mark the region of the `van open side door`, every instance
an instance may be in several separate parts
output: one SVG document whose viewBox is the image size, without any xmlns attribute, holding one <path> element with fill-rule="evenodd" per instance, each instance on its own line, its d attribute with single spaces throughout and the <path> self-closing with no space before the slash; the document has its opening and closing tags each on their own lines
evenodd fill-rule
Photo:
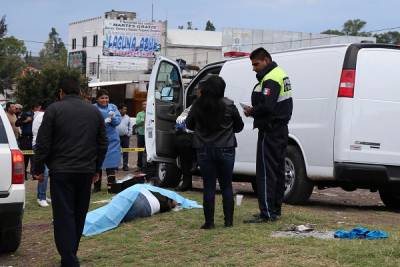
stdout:
<svg viewBox="0 0 400 267">
<path fill-rule="evenodd" d="M 180 69 L 178 63 L 165 57 L 159 57 L 154 65 L 150 78 L 147 97 L 147 103 L 145 123 L 145 137 L 147 156 L 147 161 L 172 162 L 176 159 L 175 144 L 175 124 L 176 118 L 180 115 L 183 110 L 183 84 Z"/>
</svg>

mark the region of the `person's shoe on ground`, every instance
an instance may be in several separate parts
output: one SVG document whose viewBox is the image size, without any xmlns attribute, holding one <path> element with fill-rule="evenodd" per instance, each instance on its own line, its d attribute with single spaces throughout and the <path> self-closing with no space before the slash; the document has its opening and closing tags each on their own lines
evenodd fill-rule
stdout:
<svg viewBox="0 0 400 267">
<path fill-rule="evenodd" d="M 48 207 L 49 205 L 46 200 L 43 200 L 37 199 L 37 202 L 40 207 Z"/>
<path fill-rule="evenodd" d="M 215 227 L 214 223 L 205 223 L 199 228 L 202 229 L 208 230 L 210 229 L 214 229 Z"/>
<path fill-rule="evenodd" d="M 253 218 L 242 221 L 247 224 L 251 224 L 264 223 L 273 222 L 277 220 L 277 218 L 275 217 L 269 217 L 269 218 L 258 215 L 259 216 L 255 217 L 253 215 Z"/>
</svg>

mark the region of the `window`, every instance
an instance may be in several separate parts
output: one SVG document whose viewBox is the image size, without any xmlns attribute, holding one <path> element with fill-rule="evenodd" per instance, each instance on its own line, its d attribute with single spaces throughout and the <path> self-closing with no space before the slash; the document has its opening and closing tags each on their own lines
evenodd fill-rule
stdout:
<svg viewBox="0 0 400 267">
<path fill-rule="evenodd" d="M 3 122 L 0 117 L 0 144 L 7 144 L 8 142 L 7 136 L 4 125 L 3 126 Z"/>
<path fill-rule="evenodd" d="M 86 48 L 87 46 L 87 37 L 86 36 L 82 38 L 82 48 Z"/>
<path fill-rule="evenodd" d="M 76 38 L 73 38 L 72 41 L 72 50 L 76 49 Z"/>
<path fill-rule="evenodd" d="M 163 61 L 160 65 L 159 71 L 157 77 L 156 83 L 155 98 L 163 101 L 179 103 L 179 99 L 181 90 L 181 85 L 180 76 L 179 72 L 175 66 L 167 62 Z"/>
<path fill-rule="evenodd" d="M 93 36 L 93 47 L 96 47 L 98 44 L 98 35 L 97 34 Z"/>
<path fill-rule="evenodd" d="M 97 74 L 97 62 L 90 62 L 89 65 L 89 75 L 93 76 Z"/>
</svg>

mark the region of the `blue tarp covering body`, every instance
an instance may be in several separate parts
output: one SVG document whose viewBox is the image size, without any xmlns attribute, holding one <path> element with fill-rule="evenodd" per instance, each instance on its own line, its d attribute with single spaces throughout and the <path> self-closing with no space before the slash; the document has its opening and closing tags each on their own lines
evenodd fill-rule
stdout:
<svg viewBox="0 0 400 267">
<path fill-rule="evenodd" d="M 131 207 L 140 191 L 140 190 L 145 189 L 153 192 L 157 192 L 169 198 L 174 200 L 183 208 L 189 209 L 194 208 L 203 208 L 197 202 L 189 199 L 187 199 L 173 191 L 168 190 L 146 184 L 137 184 L 124 190 L 112 198 L 111 202 L 104 206 L 95 210 L 89 212 L 86 217 L 83 235 L 88 236 L 95 235 L 117 227 L 120 223 Z"/>
<path fill-rule="evenodd" d="M 381 239 L 388 238 L 388 234 L 386 232 L 378 230 L 379 231 L 370 231 L 370 230 L 366 228 L 358 227 L 359 228 L 355 228 L 350 231 L 340 230 L 336 231 L 334 235 L 335 238 L 348 239 L 366 239 L 370 240 L 375 239 Z"/>
</svg>

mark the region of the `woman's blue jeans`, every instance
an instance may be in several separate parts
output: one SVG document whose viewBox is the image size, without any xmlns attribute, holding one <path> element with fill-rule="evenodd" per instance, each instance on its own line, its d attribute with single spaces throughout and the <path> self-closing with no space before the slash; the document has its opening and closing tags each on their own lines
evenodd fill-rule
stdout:
<svg viewBox="0 0 400 267">
<path fill-rule="evenodd" d="M 44 174 L 43 172 L 44 177 L 43 181 L 39 182 L 38 181 L 37 190 L 37 199 L 42 200 L 46 200 L 46 195 L 48 180 L 49 174 L 49 170 L 46 165 L 45 167 Z"/>
</svg>

